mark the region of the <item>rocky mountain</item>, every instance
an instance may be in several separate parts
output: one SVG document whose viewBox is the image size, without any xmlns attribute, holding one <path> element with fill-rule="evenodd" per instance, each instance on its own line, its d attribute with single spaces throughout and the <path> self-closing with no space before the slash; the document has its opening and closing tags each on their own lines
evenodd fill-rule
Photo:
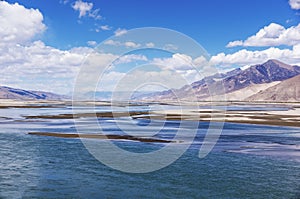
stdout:
<svg viewBox="0 0 300 199">
<path fill-rule="evenodd" d="M 246 100 L 253 101 L 267 101 L 288 102 L 299 102 L 300 100 L 300 75 L 294 77 L 281 82 L 280 83 L 275 85 L 264 90 L 262 90 L 255 94 L 247 98 L 246 99 Z"/>
<path fill-rule="evenodd" d="M 27 100 L 60 100 L 67 99 L 67 97 L 65 96 L 60 95 L 48 92 L 38 91 L 31 91 L 20 89 L 3 86 L 0 86 L 0 99 L 8 99 Z"/>
<path fill-rule="evenodd" d="M 212 96 L 218 96 L 222 97 L 224 93 L 232 99 L 230 100 L 243 100 L 255 94 L 260 91 L 273 86 L 280 82 L 291 78 L 300 74 L 300 66 L 292 66 L 281 62 L 277 60 L 270 60 L 262 64 L 254 65 L 244 70 L 236 69 L 225 74 L 216 75 L 205 78 L 199 81 L 195 82 L 190 85 L 183 86 L 182 88 L 165 91 L 153 94 L 150 96 L 145 97 L 142 99 L 149 100 L 176 100 L 176 98 L 184 99 L 188 100 L 195 97 L 199 100 L 210 100 Z M 254 100 L 254 98 L 248 98 Z"/>
<path fill-rule="evenodd" d="M 277 60 L 270 60 L 265 63 L 253 66 L 241 72 L 237 75 L 227 78 L 223 81 L 225 89 L 226 89 L 226 93 L 241 89 L 246 87 L 252 84 L 259 84 L 268 83 L 276 81 L 281 81 L 287 79 L 288 79 L 297 75 L 300 74 L 300 67 L 298 66 L 293 66 L 285 64 Z"/>
</svg>

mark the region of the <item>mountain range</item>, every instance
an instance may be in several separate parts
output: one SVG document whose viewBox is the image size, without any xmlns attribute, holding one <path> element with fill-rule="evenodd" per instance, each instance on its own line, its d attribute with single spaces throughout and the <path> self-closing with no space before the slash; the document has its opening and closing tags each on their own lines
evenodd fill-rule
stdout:
<svg viewBox="0 0 300 199">
<path fill-rule="evenodd" d="M 272 101 L 285 102 L 300 101 L 300 89 L 298 89 L 300 82 L 300 66 L 294 66 L 286 64 L 277 60 L 270 60 L 264 63 L 251 66 L 244 70 L 238 68 L 225 73 L 217 74 L 206 77 L 189 85 L 186 85 L 179 89 L 172 89 L 160 92 L 150 93 L 135 93 L 134 100 L 145 101 L 173 101 L 179 98 L 179 99 L 189 101 L 193 100 L 206 101 L 210 101 L 216 99 L 220 101 L 226 100 L 231 101 Z M 0 99 L 36 100 L 65 100 L 71 98 L 64 96 L 49 92 L 37 91 L 31 91 L 3 86 L 0 86 Z M 110 92 L 101 92 L 96 94 L 87 93 L 85 97 L 87 100 L 94 96 L 100 100 L 111 99 L 112 93 Z"/>
<path fill-rule="evenodd" d="M 0 99 L 8 99 L 27 100 L 62 100 L 67 99 L 67 97 L 62 95 L 55 94 L 50 92 L 36 91 L 31 91 L 20 89 L 3 86 L 0 86 Z"/>
<path fill-rule="evenodd" d="M 196 98 L 198 101 L 209 101 L 213 99 L 235 101 L 299 101 L 299 91 L 298 87 L 300 82 L 300 67 L 286 64 L 277 60 L 269 60 L 262 64 L 254 65 L 244 70 L 238 68 L 223 74 L 218 74 L 210 76 L 195 82 L 190 85 L 186 85 L 179 89 L 172 89 L 161 92 L 157 92 L 150 95 L 139 96 L 141 100 L 159 101 L 166 100 L 176 100 L 177 98 L 188 101 Z"/>
</svg>

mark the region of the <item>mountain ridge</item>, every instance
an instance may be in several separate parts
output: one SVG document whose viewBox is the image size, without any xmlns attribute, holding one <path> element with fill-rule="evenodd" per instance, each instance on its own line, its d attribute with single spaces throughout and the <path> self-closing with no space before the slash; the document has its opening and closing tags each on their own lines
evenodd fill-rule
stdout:
<svg viewBox="0 0 300 199">
<path fill-rule="evenodd" d="M 242 89 L 253 88 L 264 84 L 270 86 L 266 86 L 266 89 L 275 86 L 270 83 L 276 82 L 278 83 L 283 81 L 294 77 L 300 74 L 300 66 L 289 65 L 278 60 L 272 59 L 265 62 L 265 63 L 253 65 L 248 68 L 244 70 L 239 69 L 235 69 L 226 73 L 232 75 L 225 75 L 223 79 L 219 81 L 209 78 L 204 78 L 189 85 L 185 85 L 179 89 L 174 89 L 161 92 L 153 94 L 149 97 L 144 97 L 143 100 L 149 100 L 153 101 L 162 100 L 176 100 L 177 97 L 184 100 L 189 100 L 194 99 L 206 101 L 210 101 L 212 96 L 219 96 L 222 100 L 222 95 L 229 95 Z M 257 94 L 254 92 L 258 89 L 252 89 L 253 94 Z M 238 100 L 242 100 L 246 99 L 241 96 Z M 254 98 L 249 98 L 252 96 L 246 96 L 250 99 L 255 100 Z M 176 93 L 176 96 L 173 94 Z M 212 77 L 217 75 L 213 75 Z M 259 92 L 260 90 L 256 91 Z"/>
<path fill-rule="evenodd" d="M 66 96 L 53 93 L 49 92 L 39 91 L 23 90 L 25 89 L 14 88 L 6 86 L 0 86 L 0 99 L 7 99 L 26 100 L 63 100 L 68 98 Z"/>
</svg>

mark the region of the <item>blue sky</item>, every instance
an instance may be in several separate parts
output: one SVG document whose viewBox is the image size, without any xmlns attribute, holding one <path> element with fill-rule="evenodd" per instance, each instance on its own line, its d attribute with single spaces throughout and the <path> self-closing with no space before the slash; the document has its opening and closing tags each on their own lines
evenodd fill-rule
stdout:
<svg viewBox="0 0 300 199">
<path fill-rule="evenodd" d="M 28 8 L 37 8 L 44 16 L 44 22 L 48 27 L 42 38 L 46 44 L 60 49 L 68 49 L 73 47 L 86 45 L 86 42 L 92 40 L 99 42 L 112 35 L 117 28 L 128 29 L 143 27 L 160 27 L 169 28 L 184 33 L 198 41 L 209 53 L 214 54 L 221 52 L 232 52 L 225 48 L 228 42 L 238 39 L 244 39 L 256 33 L 256 31 L 272 22 L 280 24 L 286 27 L 297 24 L 300 18 L 295 10 L 292 10 L 286 0 L 191 0 L 184 2 L 181 0 L 166 0 L 162 1 L 154 0 L 149 1 L 131 0 L 113 0 L 87 1 L 93 3 L 93 9 L 100 9 L 98 14 L 103 18 L 99 20 L 86 16 L 78 18 L 78 12 L 71 8 L 74 1 L 66 1 L 65 5 L 62 1 L 56 0 L 50 1 L 30 0 L 23 0 L 19 1 L 7 1 L 12 3 L 18 2 Z M 99 26 L 110 26 L 112 30 L 96 32 Z"/>
<path fill-rule="evenodd" d="M 237 67 L 247 67 L 253 64 L 261 63 L 269 59 L 278 59 L 290 64 L 300 64 L 300 0 L 191 0 L 187 1 L 171 0 L 160 1 L 156 0 L 103 0 L 99 1 L 85 0 L 54 0 L 50 1 L 30 0 L 7 0 L 0 2 L 0 21 L 2 25 L 0 29 L 0 75 L 0 84 L 27 89 L 51 91 L 61 93 L 71 93 L 75 80 L 85 56 L 98 44 L 112 37 L 106 44 L 119 48 L 125 48 L 138 49 L 142 45 L 135 42 L 128 43 L 117 41 L 121 34 L 126 34 L 131 29 L 145 27 L 159 27 L 171 29 L 182 33 L 192 38 L 204 47 L 211 57 L 209 61 L 221 72 Z M 201 77 L 189 70 L 179 59 L 184 58 L 194 63 L 199 59 L 188 54 L 164 54 L 160 56 L 156 53 L 150 55 L 148 51 L 145 55 L 139 54 L 128 56 L 120 63 L 119 70 L 107 71 L 107 78 L 103 80 L 107 85 L 108 90 L 112 89 L 113 81 L 125 75 L 123 67 L 128 68 L 131 64 L 160 63 L 173 67 L 175 72 L 187 78 L 189 83 L 197 80 Z M 99 55 L 105 60 L 114 59 L 114 55 Z M 149 41 L 149 47 L 155 47 L 158 45 Z"/>
</svg>

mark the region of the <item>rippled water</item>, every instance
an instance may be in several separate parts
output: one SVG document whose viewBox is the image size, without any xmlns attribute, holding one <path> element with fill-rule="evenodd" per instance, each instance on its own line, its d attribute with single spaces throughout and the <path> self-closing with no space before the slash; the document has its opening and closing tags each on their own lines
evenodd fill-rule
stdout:
<svg viewBox="0 0 300 199">
<path fill-rule="evenodd" d="M 0 198 L 300 198 L 300 128 L 282 127 L 226 123 L 221 136 L 213 152 L 203 159 L 198 158 L 199 150 L 209 123 L 200 123 L 194 143 L 185 154 L 170 166 L 154 172 L 143 174 L 130 174 L 111 169 L 98 161 L 90 154 L 79 139 L 71 139 L 28 135 L 27 133 L 32 131 L 69 133 L 76 132 L 73 121 L 69 119 L 60 120 L 56 119 L 51 120 L 37 119 L 26 120 L 23 116 L 28 115 L 71 113 L 70 107 L 65 108 L 25 109 L 2 109 L 0 116 Z M 163 144 L 123 141 L 114 141 L 117 145 L 130 151 L 146 152 L 160 148 Z M 179 126 L 179 121 L 169 121 L 164 124 L 164 129 L 157 136 L 163 138 L 172 138 Z M 102 118 L 98 123 L 109 133 L 119 134 L 123 132 L 111 118 Z M 144 119 L 132 121 L 121 119 L 123 129 L 134 130 L 134 124 L 146 131 L 150 121 Z M 161 121 L 152 121 L 152 128 L 161 126 Z M 94 132 L 96 128 L 85 123 L 88 132 Z M 108 107 L 99 107 L 99 110 L 105 111 Z"/>
</svg>

